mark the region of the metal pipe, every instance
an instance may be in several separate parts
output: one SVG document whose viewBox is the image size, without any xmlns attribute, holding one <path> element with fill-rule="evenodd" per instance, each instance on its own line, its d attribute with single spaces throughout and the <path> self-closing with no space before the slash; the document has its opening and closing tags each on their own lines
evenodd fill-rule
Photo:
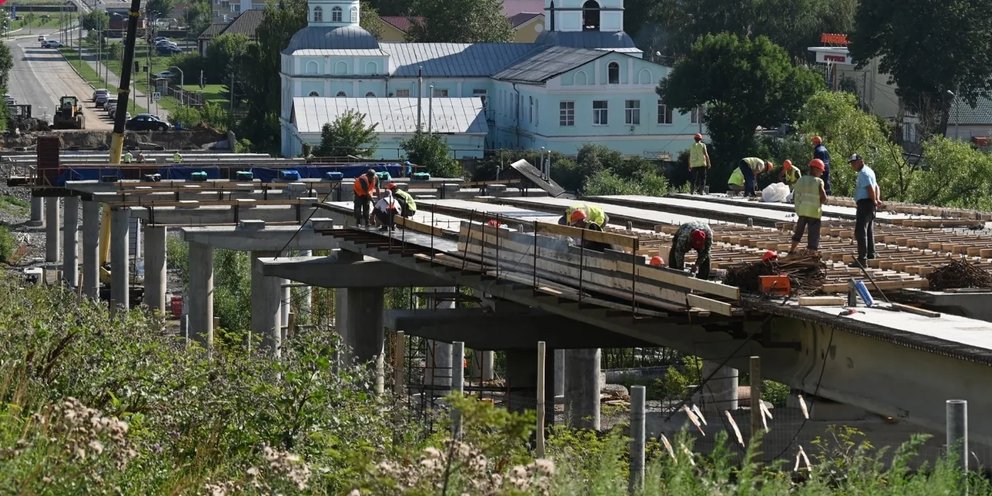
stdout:
<svg viewBox="0 0 992 496">
<path fill-rule="evenodd" d="M 963 470 L 967 471 L 968 467 L 968 433 L 967 400 L 954 399 L 946 401 L 946 447 L 948 455 L 952 455 L 956 458 L 955 462 L 958 463 Z"/>
<path fill-rule="evenodd" d="M 630 430 L 631 434 L 630 457 L 630 469 L 629 490 L 632 495 L 644 485 L 645 467 L 646 421 L 646 387 L 642 385 L 634 385 L 630 389 L 631 405 Z"/>
<path fill-rule="evenodd" d="M 545 383 L 546 341 L 539 341 L 537 344 L 537 385 L 536 408 L 537 412 L 536 427 L 536 456 L 542 459 L 545 455 L 545 411 L 546 407 L 545 392 Z"/>
</svg>

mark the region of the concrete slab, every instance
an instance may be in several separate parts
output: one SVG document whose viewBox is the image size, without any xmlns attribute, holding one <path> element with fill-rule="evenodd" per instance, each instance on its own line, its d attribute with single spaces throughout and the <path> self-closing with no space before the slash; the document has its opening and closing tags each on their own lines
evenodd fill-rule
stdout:
<svg viewBox="0 0 992 496">
<path fill-rule="evenodd" d="M 841 319 L 848 319 L 893 330 L 906 332 L 929 337 L 948 343 L 954 343 L 992 351 L 992 323 L 943 313 L 940 317 L 933 318 L 906 312 L 859 306 L 856 313 L 842 317 L 838 317 L 839 307 L 805 307 L 811 310 Z"/>
<path fill-rule="evenodd" d="M 709 203 L 746 207 L 789 212 L 794 212 L 794 205 L 783 202 L 770 202 L 752 201 L 742 197 L 729 197 L 724 194 L 694 195 L 675 194 L 668 198 L 690 201 L 694 204 Z M 823 213 L 826 218 L 830 218 L 854 220 L 856 216 L 856 208 L 828 204 L 823 206 Z M 915 218 L 920 219 L 935 218 L 931 216 L 919 216 L 883 211 L 879 211 L 876 215 L 876 222 L 885 222 L 890 220 Z"/>
<path fill-rule="evenodd" d="M 355 261 L 351 254 L 337 250 L 329 257 L 272 257 L 260 258 L 261 273 L 266 276 L 277 277 L 299 282 L 307 285 L 328 288 L 373 288 L 396 287 L 433 287 L 450 286 L 450 280 L 438 278 L 432 276 L 384 262 L 365 256 L 359 261 Z"/>
<path fill-rule="evenodd" d="M 542 210 L 552 212 L 558 216 L 562 215 L 566 208 L 577 203 L 586 203 L 599 206 L 609 215 L 613 224 L 621 224 L 631 221 L 635 227 L 652 227 L 659 224 L 679 225 L 686 222 L 699 220 L 698 216 L 665 212 L 593 201 L 555 198 L 516 198 L 501 198 L 494 200 L 500 203 Z M 715 224 L 720 222 L 710 222 Z"/>
</svg>

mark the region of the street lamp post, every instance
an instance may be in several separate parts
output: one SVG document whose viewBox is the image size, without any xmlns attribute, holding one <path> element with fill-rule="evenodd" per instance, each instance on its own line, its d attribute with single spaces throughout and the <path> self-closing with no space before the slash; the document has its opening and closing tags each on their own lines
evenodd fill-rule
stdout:
<svg viewBox="0 0 992 496">
<path fill-rule="evenodd" d="M 175 68 L 180 74 L 180 98 L 181 106 L 185 106 L 185 100 L 184 95 L 185 97 L 184 82 L 184 72 L 179 67 L 175 66 L 171 66 L 168 68 Z"/>
<path fill-rule="evenodd" d="M 957 89 L 957 93 L 950 90 L 946 90 L 947 93 L 953 97 L 952 102 L 955 108 L 955 140 L 959 140 L 959 125 L 960 107 L 957 94 L 960 90 L 960 86 L 958 84 Z"/>
</svg>

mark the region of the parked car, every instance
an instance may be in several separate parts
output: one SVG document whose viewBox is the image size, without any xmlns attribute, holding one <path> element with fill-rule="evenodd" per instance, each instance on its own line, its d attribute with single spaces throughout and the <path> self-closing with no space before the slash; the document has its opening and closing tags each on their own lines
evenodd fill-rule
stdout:
<svg viewBox="0 0 992 496">
<path fill-rule="evenodd" d="M 170 71 L 166 70 L 154 74 L 154 78 L 159 79 L 172 79 L 176 75 Z"/>
<path fill-rule="evenodd" d="M 4 98 L 6 105 L 10 106 L 16 104 L 16 100 L 9 94 L 4 94 Z"/>
<path fill-rule="evenodd" d="M 60 41 L 56 40 L 45 40 L 41 42 L 41 48 L 61 48 L 63 45 Z"/>
<path fill-rule="evenodd" d="M 107 112 L 109 117 L 112 119 L 115 117 L 117 108 L 117 103 L 115 102 L 107 108 Z"/>
<path fill-rule="evenodd" d="M 109 91 L 103 87 L 99 89 L 95 89 L 92 98 L 98 107 L 104 105 L 106 101 L 109 97 Z"/>
<path fill-rule="evenodd" d="M 47 36 L 43 34 L 42 34 L 38 36 L 37 40 L 40 42 L 45 41 L 47 38 Z"/>
<path fill-rule="evenodd" d="M 161 45 L 156 47 L 156 52 L 160 55 L 171 55 L 181 53 L 182 49 L 177 46 L 171 45 Z"/>
<path fill-rule="evenodd" d="M 157 116 L 150 114 L 138 114 L 138 115 L 128 120 L 125 127 L 127 130 L 140 131 L 148 130 L 161 131 L 165 131 L 169 129 L 169 124 L 161 120 Z"/>
<path fill-rule="evenodd" d="M 102 109 L 109 111 L 109 109 L 117 104 L 117 98 L 108 98 L 104 104 Z"/>
</svg>

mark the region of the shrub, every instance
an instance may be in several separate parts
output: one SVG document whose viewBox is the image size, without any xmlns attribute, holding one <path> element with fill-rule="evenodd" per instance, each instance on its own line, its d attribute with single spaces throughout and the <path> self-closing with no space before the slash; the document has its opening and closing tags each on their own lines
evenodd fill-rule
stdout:
<svg viewBox="0 0 992 496">
<path fill-rule="evenodd" d="M 17 247 L 17 242 L 7 226 L 0 225 L 0 261 L 5 262 L 9 262 Z"/>
</svg>

